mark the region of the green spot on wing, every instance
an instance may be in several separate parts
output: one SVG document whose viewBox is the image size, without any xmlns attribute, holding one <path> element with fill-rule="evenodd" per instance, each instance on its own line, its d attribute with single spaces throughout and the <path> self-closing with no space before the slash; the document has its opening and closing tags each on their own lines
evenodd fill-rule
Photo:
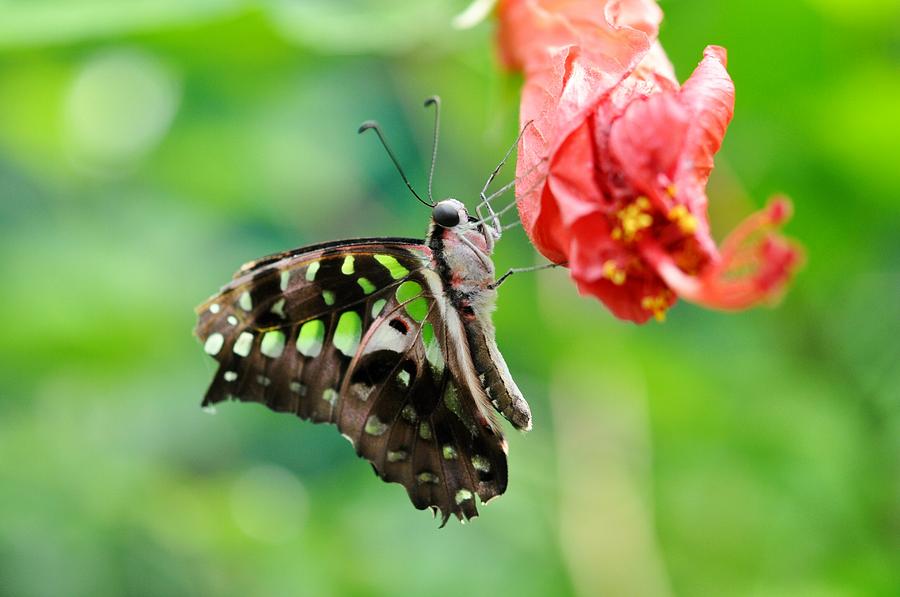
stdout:
<svg viewBox="0 0 900 597">
<path fill-rule="evenodd" d="M 364 429 L 366 433 L 375 436 L 379 436 L 384 434 L 388 430 L 389 426 L 383 422 L 375 415 L 371 415 L 367 420 Z"/>
<path fill-rule="evenodd" d="M 284 307 L 286 299 L 285 298 L 281 298 L 271 307 L 270 311 L 282 319 L 286 319 L 286 315 L 284 311 Z"/>
<path fill-rule="evenodd" d="M 354 311 L 347 311 L 342 313 L 336 327 L 333 340 L 334 346 L 346 356 L 351 357 L 354 355 L 361 339 L 362 327 L 362 322 L 360 316 Z"/>
<path fill-rule="evenodd" d="M 429 305 L 427 300 L 421 297 L 413 300 L 406 305 L 406 309 L 410 316 L 417 321 L 422 321 L 427 314 Z"/>
<path fill-rule="evenodd" d="M 491 467 L 489 461 L 483 456 L 477 454 L 472 456 L 471 461 L 473 468 L 479 471 L 486 473 L 490 472 Z"/>
<path fill-rule="evenodd" d="M 473 493 L 466 489 L 461 489 L 456 492 L 455 497 L 455 501 L 457 505 L 459 505 L 468 500 L 473 499 Z"/>
<path fill-rule="evenodd" d="M 341 267 L 341 272 L 346 275 L 350 275 L 354 273 L 355 270 L 354 265 L 354 256 L 349 255 L 345 257 Z"/>
<path fill-rule="evenodd" d="M 387 451 L 387 460 L 392 463 L 399 462 L 405 460 L 408 456 L 407 452 L 402 450 L 397 451 Z"/>
<path fill-rule="evenodd" d="M 419 484 L 435 484 L 439 482 L 439 477 L 433 473 L 425 471 L 418 474 L 416 478 Z"/>
<path fill-rule="evenodd" d="M 425 323 L 422 327 L 421 337 L 422 337 L 423 344 L 427 347 L 431 344 L 434 339 L 434 331 L 433 326 L 429 323 Z"/>
<path fill-rule="evenodd" d="M 389 272 L 393 279 L 400 279 L 406 276 L 410 273 L 408 269 L 399 263 L 399 262 L 394 256 L 377 254 L 373 256 L 381 265 L 388 269 Z"/>
<path fill-rule="evenodd" d="M 422 287 L 417 282 L 411 281 L 406 281 L 399 286 L 396 291 L 396 298 L 399 303 L 404 303 L 422 294 Z"/>
<path fill-rule="evenodd" d="M 376 288 L 374 284 L 365 277 L 360 277 L 357 281 L 360 286 L 366 294 L 370 294 L 375 291 Z"/>
<path fill-rule="evenodd" d="M 250 293 L 246 291 L 242 293 L 239 299 L 239 306 L 245 311 L 250 311 L 252 308 L 252 299 Z"/>
<path fill-rule="evenodd" d="M 439 372 L 444 371 L 445 364 L 439 343 L 435 341 L 434 330 L 432 324 L 425 322 L 422 327 L 422 338 L 426 351 L 426 360 Z"/>
<path fill-rule="evenodd" d="M 247 357 L 249 354 L 252 348 L 254 338 L 252 334 L 248 332 L 242 332 L 233 346 L 233 352 L 242 357 Z"/>
<path fill-rule="evenodd" d="M 312 263 L 307 267 L 306 276 L 306 280 L 310 282 L 314 281 L 317 273 L 320 267 L 320 262 L 316 261 Z"/>
<path fill-rule="evenodd" d="M 279 358 L 283 352 L 285 346 L 286 340 L 284 333 L 280 331 L 269 331 L 262 338 L 260 350 L 263 355 L 272 358 Z"/>
<path fill-rule="evenodd" d="M 448 409 L 462 419 L 464 415 L 461 410 L 459 400 L 456 389 L 453 385 L 448 385 L 444 395 L 444 402 Z"/>
<path fill-rule="evenodd" d="M 326 305 L 331 306 L 335 304 L 335 294 L 331 291 L 326 290 L 322 292 L 323 299 Z"/>
<path fill-rule="evenodd" d="M 401 411 L 401 417 L 408 422 L 412 424 L 416 423 L 418 419 L 418 415 L 413 405 L 407 404 Z"/>
<path fill-rule="evenodd" d="M 377 317 L 381 312 L 386 304 L 387 301 L 384 299 L 377 299 L 373 305 L 371 314 L 373 318 Z"/>
<path fill-rule="evenodd" d="M 208 337 L 204 345 L 204 349 L 207 354 L 216 355 L 221 349 L 224 343 L 224 338 L 222 334 L 218 333 L 214 333 Z"/>
<path fill-rule="evenodd" d="M 300 329 L 296 345 L 298 352 L 308 357 L 316 357 L 321 351 L 324 339 L 325 331 L 324 323 L 320 320 L 312 320 L 303 324 Z"/>
</svg>

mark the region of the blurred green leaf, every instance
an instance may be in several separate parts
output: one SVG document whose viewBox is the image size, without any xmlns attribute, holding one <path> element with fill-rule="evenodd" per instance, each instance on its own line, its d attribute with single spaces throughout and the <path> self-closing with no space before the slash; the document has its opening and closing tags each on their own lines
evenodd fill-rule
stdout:
<svg viewBox="0 0 900 597">
<path fill-rule="evenodd" d="M 148 30 L 170 26 L 183 26 L 217 16 L 229 14 L 242 7 L 251 4 L 248 0 L 131 0 L 126 2 L 108 0 L 0 0 L 0 47 L 32 46 L 75 42 L 94 37 Z"/>
</svg>

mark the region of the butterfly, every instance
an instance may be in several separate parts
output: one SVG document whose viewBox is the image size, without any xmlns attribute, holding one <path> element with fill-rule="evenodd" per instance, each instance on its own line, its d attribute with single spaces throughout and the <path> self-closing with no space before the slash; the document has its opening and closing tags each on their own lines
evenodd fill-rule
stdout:
<svg viewBox="0 0 900 597">
<path fill-rule="evenodd" d="M 367 121 L 359 131 L 374 129 L 406 184 L 418 200 L 432 208 L 426 239 L 364 238 L 313 245 L 257 259 L 242 266 L 226 286 L 197 308 L 198 322 L 195 331 L 207 353 L 218 362 L 218 369 L 202 402 L 205 407 L 229 400 L 261 403 L 278 412 L 287 412 L 317 423 L 333 423 L 384 481 L 402 483 L 415 507 L 441 513 L 443 526 L 452 514 L 463 522 L 477 515 L 476 498 L 484 504 L 507 489 L 507 443 L 494 413 L 499 413 L 520 431 L 532 428 L 532 415 L 496 344 L 491 318 L 499 285 L 490 253 L 504 229 L 489 200 L 511 185 L 488 197 L 485 192 L 518 141 L 486 182 L 475 218 L 458 199 L 425 202 L 413 189 L 376 123 Z M 425 102 L 435 106 L 435 134 L 428 196 L 430 200 L 438 136 L 439 104 L 436 97 Z"/>
</svg>

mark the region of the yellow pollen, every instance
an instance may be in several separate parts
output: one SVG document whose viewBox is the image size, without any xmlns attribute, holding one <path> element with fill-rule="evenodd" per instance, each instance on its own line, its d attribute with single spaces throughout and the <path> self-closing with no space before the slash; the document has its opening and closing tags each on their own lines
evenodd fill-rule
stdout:
<svg viewBox="0 0 900 597">
<path fill-rule="evenodd" d="M 617 215 L 621 223 L 621 228 L 617 227 L 612 233 L 613 239 L 618 240 L 622 238 L 627 242 L 631 242 L 639 231 L 652 225 L 653 219 L 651 215 L 645 212 L 652 206 L 646 197 L 640 196 L 635 201 L 618 212 Z"/>
<path fill-rule="evenodd" d="M 666 191 L 667 193 L 670 197 L 674 197 L 677 193 L 677 189 L 676 185 L 672 184 L 671 184 L 666 187 Z"/>
<path fill-rule="evenodd" d="M 691 234 L 696 231 L 697 223 L 696 219 L 687 209 L 684 205 L 677 205 L 671 209 L 667 215 L 668 219 L 678 223 L 680 229 L 686 234 Z"/>
<path fill-rule="evenodd" d="M 652 312 L 657 321 L 662 322 L 666 320 L 666 311 L 668 308 L 668 302 L 665 294 L 661 294 L 654 296 L 645 296 L 641 302 L 641 307 L 646 310 Z"/>
<path fill-rule="evenodd" d="M 603 273 L 604 277 L 610 280 L 614 284 L 618 286 L 623 285 L 626 279 L 626 274 L 625 270 L 619 269 L 613 260 L 607 260 L 603 265 Z"/>
</svg>

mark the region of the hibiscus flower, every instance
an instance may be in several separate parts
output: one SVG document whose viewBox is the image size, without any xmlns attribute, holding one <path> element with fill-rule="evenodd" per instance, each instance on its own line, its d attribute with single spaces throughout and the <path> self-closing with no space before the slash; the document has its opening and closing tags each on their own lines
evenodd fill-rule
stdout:
<svg viewBox="0 0 900 597">
<path fill-rule="evenodd" d="M 656 35 L 663 14 L 652 0 L 502 0 L 498 6 L 501 60 L 510 68 L 525 72 L 520 114 L 521 123 L 531 122 L 522 139 L 517 167 L 517 204 L 525 230 L 538 250 L 553 262 L 567 262 L 579 291 L 599 298 L 617 317 L 641 323 L 652 317 L 662 320 L 678 296 L 710 308 L 740 310 L 779 296 L 800 258 L 800 251 L 775 230 L 790 216 L 790 202 L 779 198 L 741 224 L 718 248 L 710 233 L 705 187 L 734 108 L 734 86 L 726 70 L 726 51 L 710 45 L 692 76 L 680 87 Z"/>
</svg>

